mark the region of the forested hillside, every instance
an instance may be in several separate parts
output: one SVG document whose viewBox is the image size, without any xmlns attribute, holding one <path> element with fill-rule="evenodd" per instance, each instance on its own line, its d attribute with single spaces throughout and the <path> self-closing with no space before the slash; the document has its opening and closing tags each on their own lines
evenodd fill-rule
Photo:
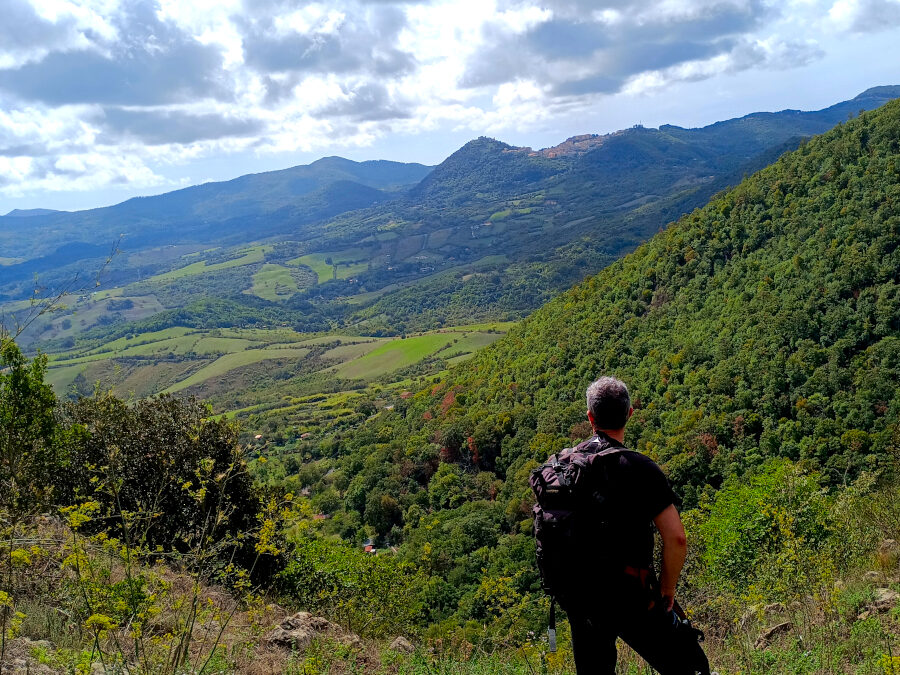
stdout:
<svg viewBox="0 0 900 675">
<path fill-rule="evenodd" d="M 628 444 L 658 460 L 683 498 L 685 509 L 710 508 L 719 488 L 738 489 L 737 477 L 756 475 L 764 465 L 781 477 L 761 480 L 770 488 L 796 470 L 825 486 L 849 486 L 863 471 L 875 472 L 898 460 L 900 404 L 896 383 L 900 377 L 900 103 L 894 102 L 815 139 L 678 222 L 627 257 L 548 304 L 437 384 L 397 400 L 361 429 L 309 450 L 324 459 L 306 466 L 298 479 L 313 490 L 312 502 L 333 515 L 323 529 L 357 542 L 373 534 L 381 544 L 399 546 L 399 556 L 431 574 L 426 602 L 431 620 L 485 619 L 495 612 L 484 593 L 508 593 L 511 605 L 528 600 L 536 590 L 529 533 L 532 498 L 525 482 L 529 471 L 551 453 L 588 434 L 583 391 L 601 373 L 615 374 L 631 386 L 636 412 L 626 431 Z M 741 577 L 726 579 L 745 589 L 763 571 L 752 563 L 743 564 Z M 749 556 L 766 554 L 763 544 Z"/>
<path fill-rule="evenodd" d="M 372 336 L 403 334 L 477 321 L 516 320 L 636 247 L 673 220 L 707 202 L 712 195 L 774 161 L 783 152 L 795 149 L 803 137 L 822 132 L 864 109 L 875 109 L 900 91 L 897 87 L 878 87 L 822 111 L 758 113 L 691 130 L 664 124 L 659 130 L 638 126 L 603 135 L 584 134 L 539 151 L 482 137 L 469 142 L 435 168 L 388 162 L 351 162 L 334 156 L 300 167 L 198 186 L 91 211 L 0 218 L 0 248 L 4 248 L 0 283 L 0 314 L 9 317 L 24 314 L 35 287 L 54 289 L 71 286 L 66 309 L 36 322 L 20 339 L 25 347 L 40 343 L 53 351 L 80 339 L 81 345 L 168 322 L 168 327 L 200 325 L 190 303 L 201 298 L 226 299 L 234 308 L 222 326 L 245 327 L 236 317 L 255 317 L 254 325 L 272 327 L 271 314 L 284 311 L 286 324 L 305 330 L 330 327 Z M 97 271 L 104 291 L 95 295 Z M 110 306 L 105 302 L 111 295 L 123 299 Z M 173 309 L 147 324 L 141 320 Z M 128 310 L 114 308 L 130 300 Z M 187 323 L 172 323 L 176 314 Z"/>
<path fill-rule="evenodd" d="M 621 261 L 547 304 L 503 339 L 454 372 L 433 392 L 422 392 L 379 422 L 420 438 L 441 438 L 434 448 L 474 466 L 508 475 L 527 459 L 542 457 L 570 438 L 572 428 L 584 420 L 584 387 L 601 372 L 614 373 L 630 383 L 637 411 L 628 431 L 630 444 L 660 460 L 693 505 L 698 491 L 774 456 L 806 460 L 822 468 L 836 484 L 851 479 L 863 466 L 871 466 L 890 449 L 900 410 L 896 384 L 900 362 L 900 290 L 898 286 L 900 218 L 900 105 L 894 103 L 815 139 L 684 219 Z M 470 449 L 462 439 L 473 436 Z"/>
</svg>

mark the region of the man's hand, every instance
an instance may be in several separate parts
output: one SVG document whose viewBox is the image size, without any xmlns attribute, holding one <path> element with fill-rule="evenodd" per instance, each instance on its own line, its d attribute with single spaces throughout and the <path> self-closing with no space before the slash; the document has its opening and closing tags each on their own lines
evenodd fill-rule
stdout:
<svg viewBox="0 0 900 675">
<path fill-rule="evenodd" d="M 663 544 L 662 557 L 662 568 L 660 576 L 660 594 L 665 605 L 666 611 L 671 611 L 674 605 L 676 585 L 685 560 L 687 549 L 686 535 L 678 512 L 674 505 L 670 505 L 653 520 L 661 535 Z M 656 603 L 650 603 L 652 607 Z"/>
<path fill-rule="evenodd" d="M 674 594 L 670 595 L 662 595 L 661 598 L 662 606 L 664 607 L 666 612 L 671 612 L 674 607 L 674 600 L 675 602 Z M 653 609 L 656 605 L 656 600 L 651 600 L 648 606 L 648 611 Z"/>
</svg>

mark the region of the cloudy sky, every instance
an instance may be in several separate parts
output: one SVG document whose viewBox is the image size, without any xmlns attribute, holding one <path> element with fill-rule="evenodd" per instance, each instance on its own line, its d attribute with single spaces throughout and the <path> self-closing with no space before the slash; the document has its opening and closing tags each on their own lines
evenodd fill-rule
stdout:
<svg viewBox="0 0 900 675">
<path fill-rule="evenodd" d="M 517 145 L 546 147 L 577 133 L 603 133 L 638 123 L 696 126 L 758 110 L 817 109 L 852 97 L 871 86 L 900 83 L 900 0 L 325 0 L 0 0 L 0 214 L 14 208 L 86 208 L 202 182 L 305 163 L 324 155 L 437 163 L 471 137 L 486 134 Z"/>
</svg>

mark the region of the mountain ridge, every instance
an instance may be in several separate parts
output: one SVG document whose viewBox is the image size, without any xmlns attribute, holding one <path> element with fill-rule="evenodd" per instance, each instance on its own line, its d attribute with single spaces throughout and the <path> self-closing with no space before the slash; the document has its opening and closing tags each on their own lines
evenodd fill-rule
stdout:
<svg viewBox="0 0 900 675">
<path fill-rule="evenodd" d="M 284 201 L 266 201 L 264 188 L 251 190 L 271 211 L 216 196 L 219 183 L 186 192 L 213 201 L 224 219 L 191 220 L 171 202 L 185 195 L 155 198 L 169 201 L 174 219 L 161 231 L 140 220 L 121 246 L 129 253 L 110 264 L 107 278 L 125 297 L 144 298 L 143 305 L 173 309 L 190 297 L 226 297 L 239 305 L 246 303 L 256 274 L 280 275 L 285 290 L 268 301 L 289 303 L 291 295 L 322 310 L 334 325 L 374 336 L 429 329 L 476 320 L 519 319 L 553 296 L 637 246 L 672 221 L 706 203 L 711 196 L 798 145 L 802 137 L 829 129 L 867 101 L 878 105 L 894 88 L 865 93 L 824 112 L 777 114 L 727 121 L 696 130 L 634 127 L 602 137 L 582 135 L 563 142 L 586 146 L 564 156 L 548 157 L 483 136 L 467 143 L 407 190 L 374 190 L 359 183 L 377 174 L 384 185 L 391 182 L 382 169 L 398 164 L 356 163 L 332 156 L 302 170 L 328 174 L 331 188 L 313 189 L 297 171 L 278 174 Z M 46 285 L 62 283 L 80 269 L 77 265 L 48 268 L 50 255 L 5 267 L 0 292 L 12 299 L 27 297 L 36 273 Z M 250 176 L 234 180 L 239 187 L 266 179 Z M 103 256 L 79 265 L 86 270 L 103 265 Z M 250 244 L 265 248 L 254 257 L 245 255 Z M 302 210 L 291 202 L 303 188 Z M 177 237 L 186 247 L 169 249 Z"/>
</svg>

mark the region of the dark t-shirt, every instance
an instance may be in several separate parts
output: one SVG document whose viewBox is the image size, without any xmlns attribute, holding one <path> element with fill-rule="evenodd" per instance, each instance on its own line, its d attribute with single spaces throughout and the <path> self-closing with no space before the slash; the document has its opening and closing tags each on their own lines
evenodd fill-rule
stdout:
<svg viewBox="0 0 900 675">
<path fill-rule="evenodd" d="M 612 527 L 611 542 L 621 554 L 623 564 L 638 568 L 651 569 L 653 556 L 653 519 L 670 505 L 680 503 L 659 466 L 650 458 L 638 452 L 626 449 L 610 457 L 606 466 L 608 471 L 607 500 Z M 625 447 L 613 439 L 605 438 L 612 446 Z"/>
</svg>

